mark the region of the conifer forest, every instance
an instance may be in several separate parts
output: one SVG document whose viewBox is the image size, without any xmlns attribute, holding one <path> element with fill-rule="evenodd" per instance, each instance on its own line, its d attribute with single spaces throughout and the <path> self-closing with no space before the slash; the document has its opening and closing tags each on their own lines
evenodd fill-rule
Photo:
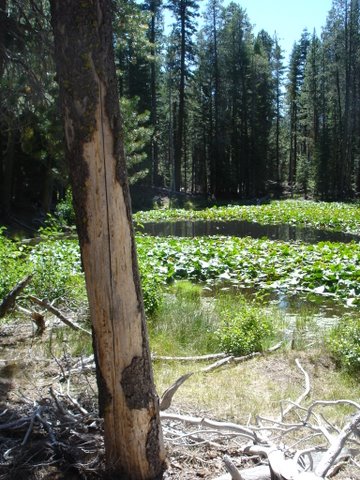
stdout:
<svg viewBox="0 0 360 480">
<path fill-rule="evenodd" d="M 255 34 L 251 20 L 239 1 L 223 5 L 222 0 L 143 0 L 115 0 L 114 5 L 114 41 L 118 84 L 124 127 L 124 138 L 130 183 L 150 187 L 159 187 L 178 192 L 204 195 L 216 199 L 248 199 L 297 195 L 325 200 L 342 200 L 355 197 L 360 190 L 360 6 L 357 0 L 334 0 L 321 32 L 304 31 L 295 43 L 287 61 L 276 34 L 262 30 Z M 67 167 L 64 161 L 63 134 L 60 118 L 58 88 L 53 57 L 53 41 L 48 2 L 41 0 L 0 0 L 0 161 L 1 211 L 6 215 L 14 207 L 32 205 L 46 213 L 64 196 L 68 185 Z"/>
<path fill-rule="evenodd" d="M 245 0 L 0 0 L 0 480 L 355 480 L 360 478 L 360 0 L 333 0 L 320 31 L 304 29 L 289 50 L 277 31 L 264 31 L 242 5 Z M 300 7 L 312 24 L 311 8 Z M 275 11 L 276 2 L 262 0 Z"/>
</svg>

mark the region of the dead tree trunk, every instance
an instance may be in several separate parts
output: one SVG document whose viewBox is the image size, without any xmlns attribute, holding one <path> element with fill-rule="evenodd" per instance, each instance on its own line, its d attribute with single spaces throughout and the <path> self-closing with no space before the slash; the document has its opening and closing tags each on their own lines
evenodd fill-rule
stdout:
<svg viewBox="0 0 360 480">
<path fill-rule="evenodd" d="M 164 467 L 164 453 L 158 407 L 158 399 L 155 393 L 137 264 L 121 131 L 121 126 L 112 47 L 111 0 L 51 0 L 57 69 L 59 78 L 64 119 L 67 155 L 69 160 L 78 230 L 93 325 L 93 341 L 96 361 L 100 411 L 104 419 L 105 441 L 107 468 L 111 478 L 134 479 L 150 479 L 161 478 Z"/>
</svg>

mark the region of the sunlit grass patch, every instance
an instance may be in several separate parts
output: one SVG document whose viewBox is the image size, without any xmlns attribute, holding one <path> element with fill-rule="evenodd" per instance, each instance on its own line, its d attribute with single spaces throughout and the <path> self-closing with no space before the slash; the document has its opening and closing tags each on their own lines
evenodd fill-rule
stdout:
<svg viewBox="0 0 360 480">
<path fill-rule="evenodd" d="M 240 423 L 255 422 L 256 415 L 261 415 L 277 418 L 280 414 L 280 403 L 286 408 L 289 400 L 295 401 L 304 390 L 304 376 L 295 365 L 295 358 L 299 358 L 302 365 L 309 374 L 311 385 L 310 397 L 303 404 L 308 405 L 317 399 L 332 400 L 342 398 L 357 401 L 360 397 L 360 387 L 359 383 L 336 370 L 333 364 L 323 350 L 316 353 L 294 352 L 288 351 L 251 359 L 244 363 L 236 365 L 227 365 L 208 374 L 198 372 L 204 365 L 200 363 L 189 363 L 173 362 L 169 363 L 155 362 L 154 369 L 157 389 L 160 394 L 179 377 L 188 372 L 197 372 L 184 383 L 174 397 L 173 404 L 174 408 L 179 408 L 183 411 L 199 411 L 214 418 L 232 420 Z M 339 406 L 321 409 L 328 420 L 340 424 L 344 414 L 349 414 L 349 407 Z"/>
<path fill-rule="evenodd" d="M 215 327 L 214 318 L 210 304 L 201 298 L 201 292 L 202 288 L 189 282 L 177 282 L 164 296 L 159 308 L 149 321 L 150 343 L 153 352 L 164 355 L 196 355 L 208 353 L 216 350 L 214 334 Z"/>
</svg>

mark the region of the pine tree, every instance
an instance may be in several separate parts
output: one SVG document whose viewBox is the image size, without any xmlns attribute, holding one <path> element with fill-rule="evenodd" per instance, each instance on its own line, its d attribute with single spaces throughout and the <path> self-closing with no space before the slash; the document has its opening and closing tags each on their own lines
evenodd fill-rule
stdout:
<svg viewBox="0 0 360 480">
<path fill-rule="evenodd" d="M 173 77 L 176 76 L 177 92 L 174 104 L 174 166 L 174 189 L 179 192 L 183 187 L 186 191 L 187 185 L 182 182 L 182 170 L 185 162 L 185 171 L 186 169 L 186 156 L 187 154 L 185 142 L 186 134 L 186 96 L 187 82 L 191 73 L 190 69 L 195 57 L 195 46 L 193 42 L 193 37 L 196 31 L 196 19 L 199 6 L 197 0 L 168 0 L 167 5 L 173 15 L 175 20 L 171 37 L 172 41 L 172 48 L 174 52 L 174 70 Z"/>
<path fill-rule="evenodd" d="M 272 130 L 272 134 L 273 138 L 272 143 L 272 156 L 271 167 L 269 173 L 269 180 L 273 181 L 275 185 L 275 190 L 276 194 L 281 193 L 281 186 L 280 186 L 283 176 L 282 162 L 284 153 L 281 143 L 281 139 L 283 127 L 284 94 L 282 88 L 284 75 L 285 71 L 283 50 L 281 48 L 277 37 L 275 34 L 273 41 L 273 45 L 271 61 L 273 81 L 274 95 L 273 99 L 274 105 L 275 122 L 273 123 Z"/>
<path fill-rule="evenodd" d="M 307 53 L 309 45 L 309 34 L 305 29 L 300 40 L 294 44 L 290 59 L 288 82 L 287 88 L 288 92 L 289 117 L 290 129 L 289 135 L 290 137 L 289 156 L 288 183 L 292 194 L 296 185 L 297 163 L 301 148 L 299 140 L 299 98 L 304 78 L 304 72 Z"/>
</svg>

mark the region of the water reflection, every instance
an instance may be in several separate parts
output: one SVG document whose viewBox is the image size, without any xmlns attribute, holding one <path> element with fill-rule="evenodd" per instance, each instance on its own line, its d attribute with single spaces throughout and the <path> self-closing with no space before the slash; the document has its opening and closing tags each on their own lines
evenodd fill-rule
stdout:
<svg viewBox="0 0 360 480">
<path fill-rule="evenodd" d="M 243 237 L 249 236 L 255 238 L 261 238 L 265 237 L 273 240 L 292 241 L 299 241 L 307 243 L 316 243 L 324 241 L 347 243 L 353 241 L 360 241 L 360 236 L 338 232 L 325 231 L 313 228 L 298 227 L 285 224 L 281 225 L 263 225 L 256 223 L 244 221 L 231 221 L 223 222 L 211 221 L 207 222 L 203 221 L 178 221 L 176 222 L 155 222 L 145 223 L 141 231 L 144 233 L 154 236 L 196 237 L 201 236 L 210 236 L 217 235 Z"/>
<path fill-rule="evenodd" d="M 303 340 L 307 346 L 321 343 L 324 335 L 347 315 L 353 310 L 331 297 L 325 297 L 314 294 L 306 295 L 298 293 L 294 294 L 280 291 L 260 292 L 253 288 L 242 288 L 238 286 L 233 286 L 229 284 L 211 286 L 205 286 L 203 290 L 203 296 L 211 300 L 217 298 L 221 293 L 230 295 L 234 297 L 238 295 L 244 296 L 250 303 L 260 296 L 269 316 L 277 318 L 282 317 L 284 322 L 284 340 L 297 344 L 298 346 Z"/>
</svg>

